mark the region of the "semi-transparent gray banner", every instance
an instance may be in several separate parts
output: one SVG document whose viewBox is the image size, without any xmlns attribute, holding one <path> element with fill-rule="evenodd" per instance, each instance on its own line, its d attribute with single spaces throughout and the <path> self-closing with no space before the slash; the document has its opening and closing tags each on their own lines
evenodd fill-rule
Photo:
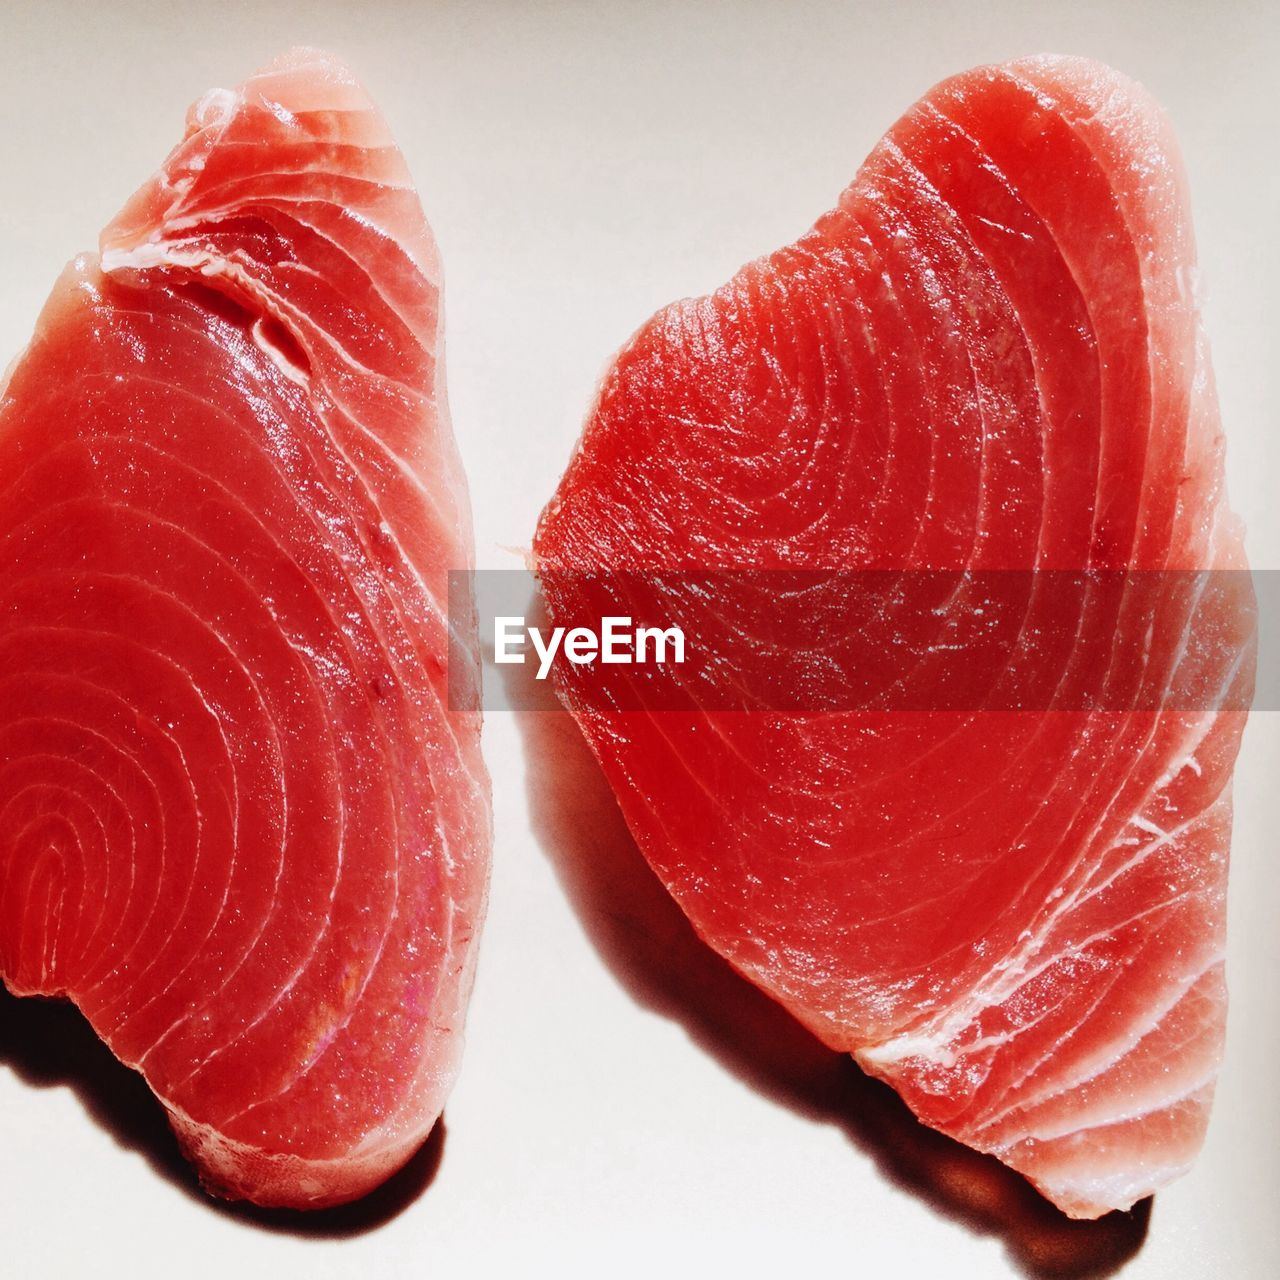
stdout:
<svg viewBox="0 0 1280 1280">
<path fill-rule="evenodd" d="M 578 703 L 609 710 L 831 713 L 861 711 L 1173 711 L 1192 713 L 1280 708 L 1280 659 L 1272 656 L 1280 633 L 1280 571 L 1184 570 L 809 571 L 769 570 L 590 574 L 498 570 L 450 574 L 451 631 L 463 637 L 477 618 L 483 662 L 480 696 L 485 710 L 555 708 L 557 686 Z M 477 691 L 465 655 L 450 654 L 450 692 L 455 706 L 474 705 Z"/>
</svg>

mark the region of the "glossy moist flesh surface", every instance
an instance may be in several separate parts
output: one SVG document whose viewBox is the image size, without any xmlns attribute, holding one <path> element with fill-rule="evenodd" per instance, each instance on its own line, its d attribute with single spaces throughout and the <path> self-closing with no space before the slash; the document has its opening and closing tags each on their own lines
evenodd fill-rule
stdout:
<svg viewBox="0 0 1280 1280">
<path fill-rule="evenodd" d="M 1049 57 L 971 71 L 938 85 L 888 132 L 833 209 L 796 243 L 749 265 L 714 294 L 670 305 L 637 333 L 608 370 L 578 449 L 537 531 L 536 558 L 554 621 L 580 610 L 580 570 L 1142 570 L 1159 600 L 1137 606 L 1126 588 L 1055 604 L 1056 631 L 1026 625 L 1015 643 L 1018 660 L 1056 679 L 1083 653 L 1104 685 L 1110 655 L 1124 655 L 1132 687 L 1097 710 L 1043 706 L 859 711 L 724 711 L 717 695 L 770 639 L 733 623 L 743 612 L 706 578 L 697 608 L 727 663 L 702 669 L 697 708 L 644 709 L 566 667 L 559 686 L 606 771 L 640 848 L 705 940 L 824 1039 L 894 1085 L 922 1120 L 1020 1169 L 1070 1215 L 1089 1217 L 1136 1202 L 1187 1168 L 1202 1141 L 1222 1045 L 1225 1008 L 1223 957 L 1231 776 L 1253 675 L 1249 592 L 1198 592 L 1165 570 L 1242 570 L 1241 530 L 1223 495 L 1222 432 L 1195 296 L 1194 250 L 1183 170 L 1165 118 L 1144 90 L 1097 63 Z M 631 579 L 631 611 L 662 616 L 664 588 Z M 1165 691 L 1191 682 L 1197 699 L 1168 700 Z M 925 663 L 901 672 L 919 686 Z"/>
<path fill-rule="evenodd" d="M 191 108 L 185 139 L 101 237 L 101 254 L 76 258 L 60 279 L 0 397 L 0 975 L 15 994 L 69 997 L 119 1058 L 145 1075 L 210 1189 L 268 1205 L 318 1207 L 362 1195 L 407 1161 L 435 1124 L 456 1072 L 488 872 L 491 821 L 476 709 L 449 709 L 445 680 L 447 571 L 472 563 L 469 506 L 442 388 L 439 258 L 404 165 L 381 118 L 346 69 L 321 53 L 296 51 L 232 91 L 214 90 Z M 454 643 L 462 661 L 475 663 L 474 632 Z"/>
</svg>

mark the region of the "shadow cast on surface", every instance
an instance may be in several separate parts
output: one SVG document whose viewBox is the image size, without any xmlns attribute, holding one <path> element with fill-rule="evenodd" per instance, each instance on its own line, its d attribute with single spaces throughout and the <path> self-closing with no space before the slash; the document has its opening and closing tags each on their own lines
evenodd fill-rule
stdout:
<svg viewBox="0 0 1280 1280">
<path fill-rule="evenodd" d="M 547 707 L 545 698 L 525 687 L 533 680 L 531 668 L 505 666 L 506 703 L 516 708 L 526 757 L 532 826 L 592 944 L 636 1002 L 680 1023 L 697 1044 L 758 1092 L 811 1120 L 834 1124 L 897 1185 L 920 1196 L 940 1213 L 976 1232 L 1000 1236 L 1014 1262 L 1028 1277 L 1081 1279 L 1113 1274 L 1140 1249 L 1148 1229 L 1151 1201 L 1092 1222 L 1069 1219 L 1009 1168 L 919 1123 L 890 1087 L 863 1074 L 850 1057 L 827 1049 L 775 1002 L 739 975 L 700 939 L 639 852 L 599 766 L 570 715 Z"/>
<path fill-rule="evenodd" d="M 43 1088 L 66 1087 L 73 1091 L 87 1112 L 125 1149 L 140 1154 L 159 1176 L 222 1216 L 269 1231 L 303 1238 L 338 1239 L 368 1233 L 393 1219 L 418 1199 L 434 1180 L 443 1155 L 446 1125 L 439 1120 L 427 1141 L 403 1169 L 364 1199 L 332 1209 L 309 1212 L 261 1208 L 246 1203 L 215 1200 L 202 1190 L 192 1166 L 183 1158 L 163 1111 L 141 1076 L 116 1060 L 75 1007 L 64 1001 L 15 998 L 0 985 L 0 1064 L 29 1085 Z"/>
</svg>

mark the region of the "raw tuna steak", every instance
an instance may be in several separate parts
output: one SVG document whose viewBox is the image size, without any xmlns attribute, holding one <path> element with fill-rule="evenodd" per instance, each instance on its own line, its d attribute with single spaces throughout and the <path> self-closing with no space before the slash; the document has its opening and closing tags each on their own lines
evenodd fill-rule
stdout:
<svg viewBox="0 0 1280 1280">
<path fill-rule="evenodd" d="M 1194 250 L 1183 171 L 1165 118 L 1144 91 L 1111 70 L 1083 60 L 1046 57 L 972 71 L 939 85 L 890 130 L 829 214 L 798 242 L 748 266 L 713 295 L 672 304 L 640 330 L 609 369 L 577 452 L 536 533 L 536 559 L 553 622 L 579 620 L 609 575 L 626 571 L 621 610 L 651 623 L 677 615 L 717 642 L 714 661 L 689 661 L 696 708 L 663 701 L 656 675 L 635 686 L 563 664 L 559 688 L 604 767 L 641 849 L 704 939 L 826 1041 L 896 1087 L 923 1121 L 1018 1168 L 1069 1215 L 1089 1218 L 1134 1203 L 1188 1167 L 1203 1138 L 1222 1043 L 1224 911 L 1232 769 L 1253 681 L 1253 605 L 1248 583 L 1244 568 L 1240 527 L 1223 495 L 1222 432 L 1194 295 Z M 742 596 L 742 568 L 759 592 L 768 573 L 810 574 L 853 590 L 856 571 L 917 573 L 908 593 L 936 588 L 923 571 L 1002 573 L 1026 597 L 1007 658 L 1042 694 L 1062 681 L 1072 696 L 929 703 L 921 687 L 946 651 L 964 673 L 967 647 L 902 633 L 929 618 L 935 635 L 965 606 L 960 587 L 872 633 L 853 630 L 796 665 L 777 637 L 740 620 L 768 613 Z M 839 702 L 858 649 L 873 667 L 902 648 L 903 701 Z M 755 682 L 762 651 L 822 715 Z M 810 582 L 787 608 L 815 616 Z"/>
<path fill-rule="evenodd" d="M 268 1205 L 318 1207 L 360 1197 L 406 1162 L 433 1128 L 455 1075 L 487 884 L 491 824 L 477 710 L 451 710 L 445 699 L 446 573 L 472 563 L 469 506 L 444 399 L 438 255 L 401 157 L 362 88 L 333 58 L 298 50 L 231 91 L 211 91 L 190 110 L 186 138 L 101 237 L 101 256 L 80 256 L 61 277 L 0 400 L 0 975 L 15 994 L 69 997 L 121 1060 L 144 1075 L 211 1191 Z"/>
</svg>

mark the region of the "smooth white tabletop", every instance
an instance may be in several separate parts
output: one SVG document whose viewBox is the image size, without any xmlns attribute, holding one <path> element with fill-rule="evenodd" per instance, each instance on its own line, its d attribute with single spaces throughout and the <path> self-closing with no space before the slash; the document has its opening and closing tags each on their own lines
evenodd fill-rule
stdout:
<svg viewBox="0 0 1280 1280">
<path fill-rule="evenodd" d="M 1105 1274 L 1123 1261 L 1126 1278 L 1280 1275 L 1280 926 L 1279 713 L 1255 714 L 1238 770 L 1229 964 L 1233 1003 L 1227 1056 L 1208 1145 L 1192 1174 L 1156 1198 L 1150 1221 L 1071 1228 L 990 1164 L 915 1126 L 892 1097 L 798 1035 L 783 1016 L 704 951 L 643 869 L 596 770 L 564 717 L 521 720 L 508 711 L 490 717 L 484 743 L 495 786 L 497 841 L 492 898 L 462 1077 L 447 1109 L 447 1134 L 386 1194 L 304 1231 L 222 1210 L 196 1193 L 144 1092 L 65 1017 L 7 1001 L 0 1011 L 0 1272 L 14 1276 L 362 1277 L 615 1276 L 830 1274 L 971 1277 Z M 186 104 L 211 85 L 232 83 L 290 43 L 322 44 L 348 57 L 385 110 L 413 169 L 445 257 L 451 407 L 472 484 L 481 566 L 514 568 L 563 466 L 607 357 L 660 304 L 716 286 L 744 261 L 794 238 L 832 203 L 878 135 L 934 81 L 970 65 L 1040 51 L 1088 53 L 1143 79 L 1171 111 L 1191 172 L 1234 505 L 1246 516 L 1254 565 L 1280 569 L 1277 420 L 1280 182 L 1274 68 L 1280 60 L 1280 8 L 1271 0 L 1232 4 L 987 0 L 981 4 L 719 3 L 359 3 L 355 0 L 66 4 L 18 0 L 0 19 L 0 367 L 20 348 L 56 274 L 154 167 L 180 134 Z"/>
</svg>

